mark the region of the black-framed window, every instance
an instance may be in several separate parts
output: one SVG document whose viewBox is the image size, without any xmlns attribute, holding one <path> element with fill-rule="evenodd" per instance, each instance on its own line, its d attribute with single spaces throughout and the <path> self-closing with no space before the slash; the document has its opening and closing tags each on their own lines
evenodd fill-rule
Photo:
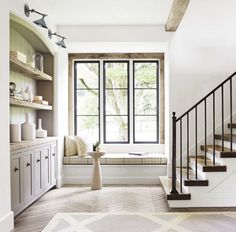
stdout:
<svg viewBox="0 0 236 232">
<path fill-rule="evenodd" d="M 158 61 L 133 61 L 133 100 L 133 143 L 159 143 L 159 74 Z"/>
<path fill-rule="evenodd" d="M 159 60 L 103 60 L 101 61 L 87 60 L 85 61 L 74 61 L 74 122 L 76 135 L 85 135 L 95 142 L 96 140 L 106 144 L 127 143 L 159 143 Z M 104 135 L 101 140 L 100 134 Z M 132 84 L 130 87 L 130 80 Z M 102 80 L 102 86 L 100 83 Z M 100 95 L 102 98 L 100 101 Z"/>
<path fill-rule="evenodd" d="M 104 143 L 129 143 L 130 140 L 129 135 L 129 61 L 103 61 L 103 71 L 104 80 L 103 78 L 104 88 L 103 94 L 104 104 L 103 108 L 104 116 Z"/>
<path fill-rule="evenodd" d="M 75 124 L 75 135 L 81 135 L 89 137 L 94 141 L 100 141 L 100 109 L 99 111 L 100 105 L 100 65 L 99 61 L 76 61 L 74 65 L 74 102 Z"/>
</svg>

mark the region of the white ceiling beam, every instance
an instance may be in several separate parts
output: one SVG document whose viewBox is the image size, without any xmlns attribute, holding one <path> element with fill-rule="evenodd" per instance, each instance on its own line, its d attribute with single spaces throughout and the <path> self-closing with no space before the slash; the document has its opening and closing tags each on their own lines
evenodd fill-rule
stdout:
<svg viewBox="0 0 236 232">
<path fill-rule="evenodd" d="M 169 16 L 167 22 L 165 26 L 166 31 L 176 31 L 185 13 L 190 0 L 174 0 Z"/>
</svg>

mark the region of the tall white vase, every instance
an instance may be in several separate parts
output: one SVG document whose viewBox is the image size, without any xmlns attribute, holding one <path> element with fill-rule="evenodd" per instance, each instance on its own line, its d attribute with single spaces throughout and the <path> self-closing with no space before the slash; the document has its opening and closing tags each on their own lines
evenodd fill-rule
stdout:
<svg viewBox="0 0 236 232">
<path fill-rule="evenodd" d="M 10 142 L 21 142 L 21 125 L 19 124 L 10 124 Z"/>
<path fill-rule="evenodd" d="M 36 138 L 46 138 L 47 136 L 47 131 L 42 129 L 42 120 L 40 117 L 38 120 L 38 129 L 36 131 Z"/>
<path fill-rule="evenodd" d="M 21 125 L 22 135 L 22 140 L 35 140 L 36 134 L 35 124 L 31 122 L 31 115 L 30 113 L 26 113 L 26 122 Z"/>
</svg>

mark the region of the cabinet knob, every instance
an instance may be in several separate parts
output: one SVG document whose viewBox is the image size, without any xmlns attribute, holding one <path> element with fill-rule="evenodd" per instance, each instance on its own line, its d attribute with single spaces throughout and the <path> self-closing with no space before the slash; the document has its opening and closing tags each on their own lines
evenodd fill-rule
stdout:
<svg viewBox="0 0 236 232">
<path fill-rule="evenodd" d="M 37 163 L 40 162 L 40 159 L 37 159 L 36 163 L 37 161 Z"/>
<path fill-rule="evenodd" d="M 48 156 L 45 156 L 45 159 L 48 159 Z"/>
<path fill-rule="evenodd" d="M 55 156 L 55 153 L 53 153 L 52 156 Z"/>
<path fill-rule="evenodd" d="M 30 166 L 30 163 L 27 163 L 26 167 L 27 165 L 27 167 Z"/>
<path fill-rule="evenodd" d="M 14 173 L 15 172 L 19 171 L 19 169 L 15 167 L 14 169 Z"/>
</svg>

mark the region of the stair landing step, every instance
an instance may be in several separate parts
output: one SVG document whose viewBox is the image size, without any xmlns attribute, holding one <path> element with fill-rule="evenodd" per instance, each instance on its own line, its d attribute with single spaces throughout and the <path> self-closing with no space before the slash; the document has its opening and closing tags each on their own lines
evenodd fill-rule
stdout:
<svg viewBox="0 0 236 232">
<path fill-rule="evenodd" d="M 184 193 L 181 193 L 177 194 L 167 194 L 167 200 L 191 200 L 191 194 L 187 193 L 186 194 Z"/>
<path fill-rule="evenodd" d="M 197 158 L 197 162 L 198 166 L 200 166 L 203 172 L 223 172 L 227 171 L 227 166 L 225 165 L 221 165 L 217 164 L 213 165 L 213 162 L 209 159 L 207 159 L 207 165 L 205 165 L 205 160 L 204 156 L 198 156 Z M 193 165 L 191 166 L 195 166 L 195 158 L 196 157 L 190 157 L 190 163 L 191 161 Z"/>
<path fill-rule="evenodd" d="M 224 147 L 224 151 L 222 151 L 222 146 L 216 145 L 215 146 L 215 152 L 219 154 L 221 158 L 236 158 L 236 151 L 234 150 L 231 152 L 229 148 Z M 206 147 L 206 151 L 211 154 L 213 154 L 213 145 L 207 145 Z M 202 145 L 200 147 L 202 151 L 205 151 L 205 147 L 206 146 Z"/>
<path fill-rule="evenodd" d="M 224 134 L 224 141 L 230 142 L 231 140 L 231 135 L 229 134 Z M 215 139 L 220 140 L 222 140 L 222 135 L 220 134 L 216 134 L 215 137 Z M 232 138 L 232 139 L 235 144 L 236 140 L 236 135 L 234 134 L 233 133 Z"/>
</svg>

